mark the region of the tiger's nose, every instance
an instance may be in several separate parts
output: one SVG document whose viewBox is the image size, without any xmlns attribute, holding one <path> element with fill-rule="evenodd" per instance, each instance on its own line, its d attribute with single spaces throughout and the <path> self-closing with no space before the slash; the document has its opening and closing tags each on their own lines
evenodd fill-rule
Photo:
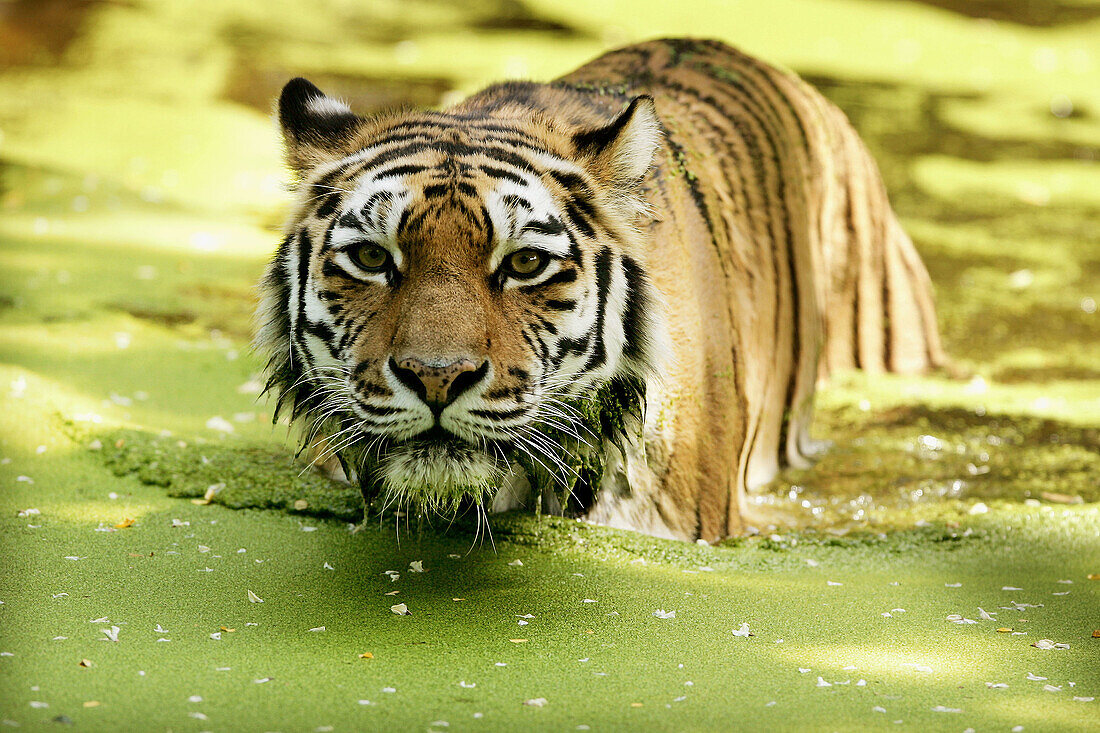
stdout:
<svg viewBox="0 0 1100 733">
<path fill-rule="evenodd" d="M 447 406 L 452 403 L 464 392 L 478 383 L 487 373 L 489 364 L 488 360 L 484 360 L 479 367 L 472 359 L 460 359 L 444 366 L 433 366 L 415 358 L 404 358 L 399 361 L 391 357 L 389 361 L 389 366 L 396 378 L 420 397 L 437 415 Z"/>
</svg>

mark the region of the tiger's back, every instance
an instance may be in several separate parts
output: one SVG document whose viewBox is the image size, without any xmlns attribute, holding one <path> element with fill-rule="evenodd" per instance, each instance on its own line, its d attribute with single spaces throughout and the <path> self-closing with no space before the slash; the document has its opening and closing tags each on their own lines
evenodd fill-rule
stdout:
<svg viewBox="0 0 1100 733">
<path fill-rule="evenodd" d="M 891 209 L 875 163 L 841 111 L 803 81 L 716 41 L 668 39 L 636 45 L 606 54 L 551 85 L 586 92 L 613 113 L 635 94 L 653 96 L 667 141 L 646 188 L 653 215 L 647 226 L 649 272 L 665 300 L 673 353 L 662 383 L 650 389 L 645 458 L 635 455 L 630 477 L 608 486 L 590 516 L 598 521 L 682 537 L 719 538 L 740 532 L 748 513 L 744 490 L 769 481 L 781 465 L 806 466 L 814 449 L 808 437 L 815 382 L 841 369 L 918 373 L 944 364 L 927 272 Z"/>
</svg>

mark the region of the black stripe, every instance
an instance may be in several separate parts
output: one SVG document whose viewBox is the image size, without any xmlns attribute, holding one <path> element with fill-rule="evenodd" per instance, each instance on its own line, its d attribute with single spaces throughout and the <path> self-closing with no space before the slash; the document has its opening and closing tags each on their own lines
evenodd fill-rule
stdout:
<svg viewBox="0 0 1100 733">
<path fill-rule="evenodd" d="M 355 402 L 363 411 L 371 415 L 380 417 L 389 416 L 397 413 L 404 412 L 401 409 L 392 407 L 377 407 L 358 400 Z"/>
<path fill-rule="evenodd" d="M 558 218 L 551 215 L 545 221 L 532 221 L 525 224 L 520 233 L 530 231 L 549 236 L 554 236 L 562 233 L 566 229 Z"/>
<path fill-rule="evenodd" d="M 317 208 L 315 213 L 318 218 L 326 218 L 334 213 L 344 193 L 336 190 L 327 194 L 323 199 Z"/>
<path fill-rule="evenodd" d="M 304 226 L 298 233 L 297 242 L 298 251 L 297 266 L 298 293 L 297 301 L 295 305 L 296 311 L 294 340 L 298 347 L 297 351 L 308 366 L 313 367 L 308 352 L 304 347 L 303 327 L 306 319 L 305 312 L 305 293 L 308 282 L 311 251 L 311 244 L 307 230 Z"/>
<path fill-rule="evenodd" d="M 574 310 L 577 304 L 575 300 L 567 300 L 549 299 L 545 301 L 544 305 L 547 309 L 555 311 L 569 311 Z"/>
<path fill-rule="evenodd" d="M 610 293 L 611 269 L 611 251 L 605 247 L 599 253 L 596 260 L 596 267 L 598 303 L 596 320 L 593 331 L 595 342 L 595 347 L 592 354 L 584 365 L 582 371 L 587 372 L 606 363 L 606 348 L 603 335 L 607 301 Z"/>
<path fill-rule="evenodd" d="M 626 302 L 622 320 L 625 343 L 623 349 L 624 357 L 637 360 L 644 355 L 644 341 L 646 336 L 644 332 L 645 320 L 644 314 L 648 305 L 644 292 L 645 284 L 645 276 L 641 268 L 636 261 L 629 257 L 623 256 L 622 264 L 627 286 Z"/>
<path fill-rule="evenodd" d="M 563 269 L 541 282 L 531 285 L 519 287 L 520 292 L 526 293 L 538 289 L 555 285 L 573 282 L 577 279 L 577 273 L 575 269 L 570 268 L 568 269 Z"/>
<path fill-rule="evenodd" d="M 506 180 L 520 185 L 527 186 L 526 181 L 521 177 L 505 169 L 493 166 L 485 165 L 479 165 L 478 168 L 483 172 L 489 175 Z"/>
<path fill-rule="evenodd" d="M 528 211 L 533 210 L 533 205 L 526 199 L 514 194 L 510 194 L 503 197 L 502 202 L 505 204 L 514 208 L 522 208 Z"/>
<path fill-rule="evenodd" d="M 494 421 L 503 421 L 523 416 L 528 412 L 527 408 L 520 408 L 506 411 L 486 410 L 470 410 L 468 414 Z"/>
</svg>

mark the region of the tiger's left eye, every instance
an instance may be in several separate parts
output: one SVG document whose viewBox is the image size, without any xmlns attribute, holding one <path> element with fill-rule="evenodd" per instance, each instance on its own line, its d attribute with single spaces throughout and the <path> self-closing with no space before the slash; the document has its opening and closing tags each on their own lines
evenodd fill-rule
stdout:
<svg viewBox="0 0 1100 733">
<path fill-rule="evenodd" d="M 390 256 L 388 251 L 384 248 L 375 244 L 367 243 L 352 250 L 349 254 L 352 260 L 360 267 L 369 272 L 379 272 L 389 268 L 390 261 Z"/>
<path fill-rule="evenodd" d="M 523 249 L 512 253 L 505 259 L 504 268 L 510 276 L 521 279 L 529 279 L 535 277 L 544 269 L 548 262 L 547 254 L 531 249 Z"/>
</svg>

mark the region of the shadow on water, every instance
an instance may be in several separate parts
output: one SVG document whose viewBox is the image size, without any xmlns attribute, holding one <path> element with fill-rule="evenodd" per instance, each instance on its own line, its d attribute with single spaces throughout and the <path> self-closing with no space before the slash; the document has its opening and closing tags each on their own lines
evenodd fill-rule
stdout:
<svg viewBox="0 0 1100 733">
<path fill-rule="evenodd" d="M 82 35 L 90 11 L 105 5 L 131 5 L 123 0 L 13 0 L 0 4 L 0 69 L 6 66 L 29 65 L 50 65 L 60 62 L 65 52 L 72 43 Z"/>
<path fill-rule="evenodd" d="M 1033 27 L 1055 27 L 1088 22 L 1100 17 L 1100 4 L 1076 2 L 1060 2 L 1056 0 L 909 0 L 913 2 L 939 8 L 972 18 L 1002 21 Z"/>
</svg>

